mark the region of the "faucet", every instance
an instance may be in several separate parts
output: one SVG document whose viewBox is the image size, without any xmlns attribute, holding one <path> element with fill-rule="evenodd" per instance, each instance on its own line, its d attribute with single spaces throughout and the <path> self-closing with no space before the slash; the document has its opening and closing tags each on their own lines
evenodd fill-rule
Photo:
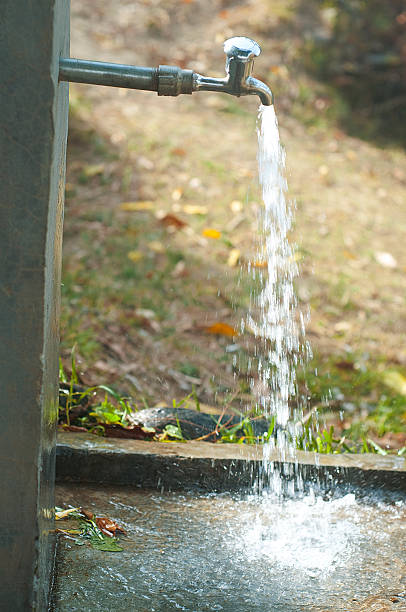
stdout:
<svg viewBox="0 0 406 612">
<path fill-rule="evenodd" d="M 261 50 L 258 44 L 250 38 L 244 37 L 234 37 L 225 41 L 224 48 L 226 55 L 226 78 L 215 78 L 203 76 L 191 70 L 183 69 L 176 66 L 161 65 L 157 68 L 142 67 L 67 58 L 60 58 L 59 65 L 59 80 L 153 91 L 157 91 L 158 95 L 169 96 L 176 96 L 180 94 L 191 94 L 195 91 L 209 91 L 222 92 L 239 97 L 243 95 L 258 95 L 263 105 L 269 106 L 273 104 L 273 94 L 266 84 L 251 76 L 255 57 L 259 55 Z"/>
<path fill-rule="evenodd" d="M 237 96 L 246 95 L 258 95 L 263 105 L 269 106 L 273 104 L 273 94 L 266 84 L 251 76 L 255 57 L 259 56 L 261 50 L 259 45 L 252 39 L 245 37 L 234 37 L 224 41 L 224 51 L 226 54 L 226 77 L 223 79 L 218 79 L 195 74 L 194 79 L 194 90 L 218 91 Z"/>
</svg>

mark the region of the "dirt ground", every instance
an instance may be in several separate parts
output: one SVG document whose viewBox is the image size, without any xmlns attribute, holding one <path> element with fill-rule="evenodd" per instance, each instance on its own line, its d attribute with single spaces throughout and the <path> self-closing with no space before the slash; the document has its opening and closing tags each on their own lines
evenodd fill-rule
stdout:
<svg viewBox="0 0 406 612">
<path fill-rule="evenodd" d="M 255 126 L 259 100 L 203 92 L 176 98 L 158 97 L 155 93 L 82 85 L 71 85 L 71 110 L 65 221 L 62 352 L 67 365 L 71 347 L 75 344 L 84 383 L 109 382 L 141 404 L 178 400 L 195 388 L 200 400 L 213 406 L 234 393 L 240 406 L 253 404 L 246 378 L 254 375 L 248 364 L 250 341 L 232 337 L 249 305 L 250 280 L 245 264 L 255 256 L 258 210 L 261 204 L 257 186 Z M 268 83 L 274 92 L 282 140 L 286 149 L 289 197 L 296 202 L 296 217 L 291 239 L 296 246 L 301 275 L 296 286 L 301 308 L 311 314 L 306 333 L 315 354 L 314 367 L 327 375 L 332 362 L 346 377 L 349 371 L 375 371 L 378 377 L 393 369 L 401 378 L 406 375 L 405 316 L 406 260 L 404 241 L 406 226 L 405 188 L 406 170 L 404 150 L 380 147 L 345 134 L 327 114 L 331 104 L 328 91 L 297 69 L 301 39 L 297 32 L 311 28 L 304 15 L 295 15 L 294 3 L 253 0 L 128 0 L 72 0 L 71 57 L 148 66 L 175 64 L 212 76 L 224 76 L 223 40 L 233 35 L 249 35 L 260 43 L 263 52 L 256 62 L 254 74 Z M 217 239 L 203 235 L 208 228 L 222 233 Z M 232 260 L 238 249 L 241 266 Z M 373 393 L 367 399 L 372 403 L 378 399 Z"/>
</svg>

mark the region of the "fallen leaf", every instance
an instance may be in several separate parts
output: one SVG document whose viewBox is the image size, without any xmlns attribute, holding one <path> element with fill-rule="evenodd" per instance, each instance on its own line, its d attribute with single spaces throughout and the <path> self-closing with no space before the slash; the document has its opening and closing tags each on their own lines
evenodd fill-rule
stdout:
<svg viewBox="0 0 406 612">
<path fill-rule="evenodd" d="M 140 251 L 134 250 L 127 252 L 127 256 L 131 261 L 136 262 L 140 261 L 143 257 L 144 256 L 142 252 Z"/>
<path fill-rule="evenodd" d="M 81 512 L 86 519 L 89 520 L 93 520 L 94 516 L 94 513 L 85 509 L 83 509 L 82 507 Z"/>
<path fill-rule="evenodd" d="M 396 392 L 402 395 L 406 395 L 406 379 L 400 372 L 394 371 L 390 371 L 383 374 L 383 380 L 386 385 L 391 388 Z"/>
<path fill-rule="evenodd" d="M 179 188 L 177 188 L 173 190 L 172 194 L 172 198 L 174 201 L 178 201 L 181 199 L 183 191 Z"/>
<path fill-rule="evenodd" d="M 343 332 L 350 331 L 352 326 L 351 325 L 349 322 L 345 321 L 340 321 L 334 325 L 334 331 L 337 332 Z"/>
<path fill-rule="evenodd" d="M 121 204 L 120 205 L 120 209 L 126 211 L 141 211 L 150 210 L 154 209 L 154 202 L 150 201 L 136 201 L 134 202 L 125 202 Z"/>
<path fill-rule="evenodd" d="M 81 432 L 88 433 L 88 430 L 84 427 L 83 427 L 72 425 L 63 424 L 62 427 L 64 431 L 77 432 Z"/>
<path fill-rule="evenodd" d="M 110 539 L 110 537 L 94 536 L 90 539 L 90 544 L 92 548 L 103 551 L 108 552 L 119 552 L 123 551 L 123 548 L 119 546 L 116 539 Z"/>
<path fill-rule="evenodd" d="M 207 228 L 202 231 L 202 235 L 205 237 L 213 239 L 219 239 L 221 236 L 221 232 L 215 229 L 209 228 Z"/>
<path fill-rule="evenodd" d="M 111 424 L 103 424 L 105 431 L 105 436 L 108 437 L 123 438 L 130 439 L 147 440 L 152 439 L 155 435 L 155 431 L 149 431 L 139 425 L 135 425 L 128 427 L 124 427 L 119 425 Z"/>
<path fill-rule="evenodd" d="M 126 535 L 125 530 L 121 527 L 113 520 L 106 517 L 96 517 L 95 522 L 97 526 L 103 533 L 109 537 L 114 537 L 116 530 Z"/>
<path fill-rule="evenodd" d="M 83 175 L 89 178 L 90 178 L 103 173 L 105 169 L 105 168 L 104 164 L 95 164 L 93 165 L 87 165 L 83 167 L 82 171 Z"/>
<path fill-rule="evenodd" d="M 70 509 L 55 511 L 55 519 L 58 520 L 65 518 L 71 514 L 72 513 L 81 511 L 80 510 L 80 508 L 68 508 Z"/>
<path fill-rule="evenodd" d="M 342 360 L 335 363 L 335 366 L 340 369 L 343 370 L 354 370 L 355 368 L 355 364 L 351 361 Z"/>
<path fill-rule="evenodd" d="M 187 226 L 187 223 L 182 220 L 178 217 L 170 213 L 167 214 L 165 214 L 161 219 L 160 217 L 160 222 L 166 226 L 170 226 L 175 228 L 178 229 L 182 229 L 182 228 Z"/>
<path fill-rule="evenodd" d="M 186 214 L 193 215 L 204 215 L 208 213 L 208 207 L 206 206 L 192 205 L 185 205 L 183 206 L 183 210 Z"/>
<path fill-rule="evenodd" d="M 397 262 L 395 258 L 388 252 L 375 252 L 374 256 L 377 262 L 384 267 L 391 268 L 393 269 L 397 267 Z"/>
<path fill-rule="evenodd" d="M 217 322 L 204 329 L 208 333 L 221 335 L 229 337 L 234 337 L 238 335 L 238 332 L 233 327 L 226 323 L 221 322 Z"/>
<path fill-rule="evenodd" d="M 181 157 L 184 157 L 186 154 L 186 150 L 180 147 L 175 147 L 175 148 L 171 150 L 171 154 L 174 155 Z"/>
<path fill-rule="evenodd" d="M 156 318 L 156 314 L 153 310 L 149 309 L 148 309 L 139 308 L 135 310 L 135 314 L 139 316 L 143 317 L 147 319 L 154 319 Z"/>
<path fill-rule="evenodd" d="M 327 175 L 329 172 L 329 168 L 325 165 L 321 165 L 320 167 L 319 165 L 318 171 L 321 176 L 327 176 Z"/>
<path fill-rule="evenodd" d="M 242 202 L 237 200 L 235 200 L 230 203 L 230 208 L 232 212 L 237 213 L 242 211 L 243 207 Z"/>
<path fill-rule="evenodd" d="M 262 261 L 258 260 L 258 261 L 251 262 L 251 266 L 255 268 L 267 268 L 268 266 L 268 262 L 266 261 Z"/>
<path fill-rule="evenodd" d="M 238 263 L 241 255 L 241 253 L 239 249 L 233 248 L 230 252 L 227 262 L 227 265 L 231 267 L 235 267 Z"/>
<path fill-rule="evenodd" d="M 177 278 L 187 276 L 188 274 L 186 270 L 186 266 L 185 261 L 181 260 L 179 261 L 178 261 L 173 270 L 171 274 L 172 277 Z"/>
<path fill-rule="evenodd" d="M 157 241 L 152 241 L 147 244 L 148 248 L 154 252 L 160 254 L 164 253 L 166 251 L 165 247 L 161 242 Z"/>
</svg>

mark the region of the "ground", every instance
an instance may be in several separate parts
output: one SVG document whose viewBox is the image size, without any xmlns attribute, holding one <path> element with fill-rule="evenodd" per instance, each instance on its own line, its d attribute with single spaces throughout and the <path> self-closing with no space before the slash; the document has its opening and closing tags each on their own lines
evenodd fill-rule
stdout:
<svg viewBox="0 0 406 612">
<path fill-rule="evenodd" d="M 177 98 L 160 98 L 154 93 L 72 84 L 66 196 L 62 317 L 62 356 L 67 370 L 73 345 L 84 385 L 104 382 L 131 396 L 138 407 L 181 399 L 195 388 L 201 403 L 218 406 L 232 397 L 236 407 L 251 407 L 254 401 L 246 378 L 255 340 L 234 335 L 249 306 L 250 279 L 246 264 L 256 258 L 258 209 L 262 205 L 257 186 L 256 137 L 257 100 L 204 92 Z M 406 263 L 403 238 L 406 227 L 405 193 L 406 175 L 405 152 L 399 148 L 362 141 L 342 131 L 334 116 L 334 95 L 326 86 L 313 80 L 300 69 L 301 25 L 309 29 L 308 16 L 295 12 L 295 3 L 221 0 L 146 1 L 72 0 L 72 57 L 149 66 L 174 64 L 216 77 L 224 74 L 223 40 L 233 35 L 253 36 L 264 49 L 255 66 L 255 75 L 269 84 L 274 92 L 282 140 L 286 150 L 289 196 L 297 205 L 291 238 L 300 267 L 297 291 L 301 310 L 311 312 L 306 334 L 315 355 L 305 374 L 299 373 L 301 392 L 309 395 L 309 406 L 322 406 L 320 422 L 333 423 L 339 435 L 352 424 L 372 423 L 373 436 L 382 446 L 404 447 L 406 347 L 401 339 L 406 330 L 405 309 Z M 208 228 L 220 232 L 218 239 L 203 234 Z"/>
</svg>

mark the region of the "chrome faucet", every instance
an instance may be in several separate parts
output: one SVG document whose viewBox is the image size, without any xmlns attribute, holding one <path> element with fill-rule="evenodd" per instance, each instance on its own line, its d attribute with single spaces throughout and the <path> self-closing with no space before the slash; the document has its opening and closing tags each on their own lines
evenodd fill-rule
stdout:
<svg viewBox="0 0 406 612">
<path fill-rule="evenodd" d="M 195 91 L 208 91 L 223 92 L 234 96 L 251 95 L 258 95 L 263 105 L 269 106 L 273 104 L 273 94 L 266 84 L 251 76 L 254 60 L 260 53 L 260 46 L 254 41 L 245 37 L 234 37 L 225 41 L 224 48 L 227 57 L 226 62 L 226 77 L 222 79 L 203 76 L 191 70 L 182 69 L 176 66 L 168 66 L 162 65 L 157 68 L 150 68 L 90 61 L 70 58 L 60 58 L 59 80 L 153 91 L 157 91 L 158 95 L 171 96 L 176 96 L 180 94 L 191 94 Z"/>
<path fill-rule="evenodd" d="M 194 81 L 194 90 L 218 91 L 237 96 L 246 95 L 258 95 L 263 105 L 269 106 L 273 104 L 273 94 L 266 84 L 251 76 L 255 57 L 259 56 L 261 50 L 259 45 L 251 39 L 246 37 L 234 37 L 225 41 L 224 48 L 227 57 L 226 62 L 226 78 L 222 79 L 216 79 L 195 74 Z"/>
</svg>

